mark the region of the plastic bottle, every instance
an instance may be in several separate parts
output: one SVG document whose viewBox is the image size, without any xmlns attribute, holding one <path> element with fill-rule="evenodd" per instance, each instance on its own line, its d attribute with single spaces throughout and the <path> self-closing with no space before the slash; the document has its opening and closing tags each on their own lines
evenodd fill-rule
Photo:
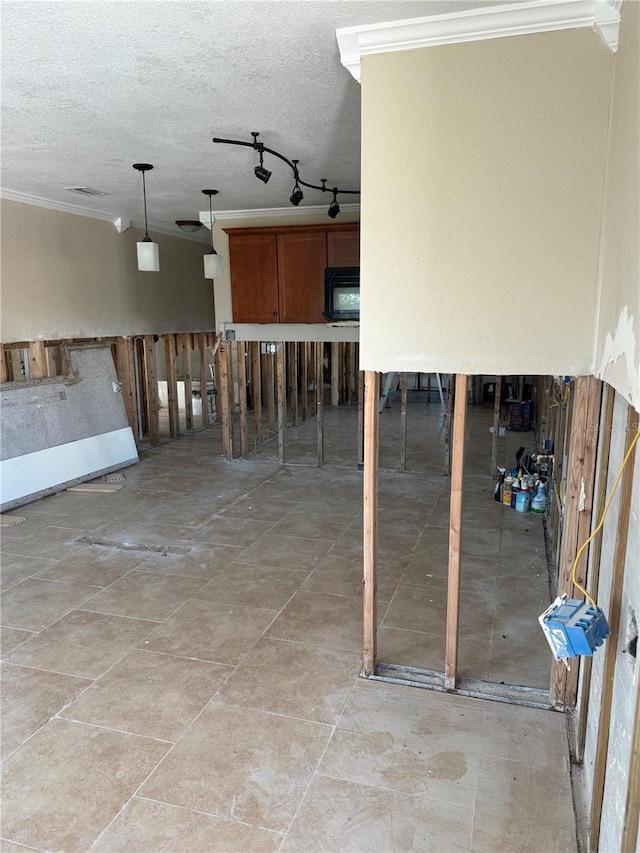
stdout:
<svg viewBox="0 0 640 853">
<path fill-rule="evenodd" d="M 516 496 L 516 503 L 515 508 L 517 512 L 525 513 L 531 511 L 531 493 L 527 486 L 526 480 L 522 485 L 522 487 L 518 492 Z"/>
<path fill-rule="evenodd" d="M 509 474 L 504 478 L 503 491 L 503 504 L 509 506 L 511 505 L 512 490 L 513 482 L 513 477 Z"/>
<path fill-rule="evenodd" d="M 516 477 L 513 482 L 511 496 L 511 500 L 510 505 L 512 509 L 516 508 L 517 495 L 519 494 L 520 490 L 520 483 Z"/>
<path fill-rule="evenodd" d="M 545 514 L 547 500 L 544 485 L 541 481 L 538 485 L 538 489 L 531 503 L 531 512 L 537 514 Z"/>
</svg>

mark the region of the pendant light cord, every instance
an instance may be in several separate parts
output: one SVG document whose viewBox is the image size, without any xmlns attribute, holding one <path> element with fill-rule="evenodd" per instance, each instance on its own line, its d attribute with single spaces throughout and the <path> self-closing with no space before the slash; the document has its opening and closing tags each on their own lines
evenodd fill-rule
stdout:
<svg viewBox="0 0 640 853">
<path fill-rule="evenodd" d="M 149 237 L 148 233 L 147 214 L 146 189 L 145 174 L 144 170 L 142 171 L 143 189 L 144 208 L 145 218 L 145 237 L 147 238 Z"/>
</svg>

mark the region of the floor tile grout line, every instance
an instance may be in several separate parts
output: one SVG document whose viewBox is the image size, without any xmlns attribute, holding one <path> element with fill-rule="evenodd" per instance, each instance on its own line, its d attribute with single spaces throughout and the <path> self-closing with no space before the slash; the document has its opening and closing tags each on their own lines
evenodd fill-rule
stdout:
<svg viewBox="0 0 640 853">
<path fill-rule="evenodd" d="M 324 749 L 317 762 L 308 784 L 299 801 L 298 806 L 286 831 L 279 850 L 281 850 L 286 841 L 311 787 L 318 774 L 319 769 L 337 730 L 338 725 L 350 698 L 357 685 L 357 675 L 353 683 L 344 700 L 339 714 L 337 714 L 335 723 L 330 734 Z"/>
</svg>

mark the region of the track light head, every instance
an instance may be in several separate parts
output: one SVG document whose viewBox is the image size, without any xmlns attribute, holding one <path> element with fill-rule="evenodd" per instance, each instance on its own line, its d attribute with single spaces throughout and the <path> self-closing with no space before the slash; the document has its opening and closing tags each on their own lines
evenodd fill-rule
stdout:
<svg viewBox="0 0 640 853">
<path fill-rule="evenodd" d="M 300 187 L 296 184 L 289 199 L 290 203 L 295 206 L 298 206 L 304 197 L 303 193 Z"/>
<path fill-rule="evenodd" d="M 334 188 L 333 193 L 334 196 L 328 210 L 328 216 L 334 220 L 340 212 L 340 207 L 337 201 L 337 188 Z"/>
<path fill-rule="evenodd" d="M 254 168 L 254 174 L 258 179 L 266 184 L 269 180 L 272 173 L 261 165 L 259 165 Z"/>
<path fill-rule="evenodd" d="M 267 169 L 263 165 L 263 154 L 261 149 L 260 151 L 260 164 L 254 168 L 254 173 L 257 178 L 266 184 L 269 180 L 272 173 Z"/>
</svg>

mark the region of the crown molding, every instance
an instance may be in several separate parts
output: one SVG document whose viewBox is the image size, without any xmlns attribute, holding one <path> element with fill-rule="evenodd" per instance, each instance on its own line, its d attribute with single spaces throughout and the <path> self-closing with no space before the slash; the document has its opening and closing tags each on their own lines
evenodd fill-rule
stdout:
<svg viewBox="0 0 640 853">
<path fill-rule="evenodd" d="M 476 9 L 434 16 L 343 28 L 335 30 L 342 63 L 359 83 L 361 76 L 361 58 L 366 55 L 408 50 L 441 45 L 476 41 L 584 27 L 594 27 L 613 53 L 617 48 L 621 0 L 531 0 L 531 1 Z"/>
<path fill-rule="evenodd" d="M 144 222 L 136 220 L 129 220 L 124 217 L 116 216 L 111 213 L 29 194 L 0 187 L 0 198 L 25 204 L 78 216 L 109 222 L 114 225 L 118 233 L 124 233 L 129 227 L 144 229 Z M 209 238 L 195 234 L 188 234 L 180 231 L 177 227 L 151 222 L 149 226 L 149 231 L 181 239 L 185 239 L 207 244 Z"/>
<path fill-rule="evenodd" d="M 240 210 L 219 210 L 213 212 L 214 221 L 222 221 L 255 218 L 266 218 L 287 216 L 293 218 L 311 214 L 327 214 L 328 205 L 312 205 L 314 206 L 252 209 Z M 340 204 L 341 213 L 360 212 L 360 204 Z M 199 212 L 198 217 L 205 227 L 210 228 L 209 217 L 209 210 Z"/>
</svg>

